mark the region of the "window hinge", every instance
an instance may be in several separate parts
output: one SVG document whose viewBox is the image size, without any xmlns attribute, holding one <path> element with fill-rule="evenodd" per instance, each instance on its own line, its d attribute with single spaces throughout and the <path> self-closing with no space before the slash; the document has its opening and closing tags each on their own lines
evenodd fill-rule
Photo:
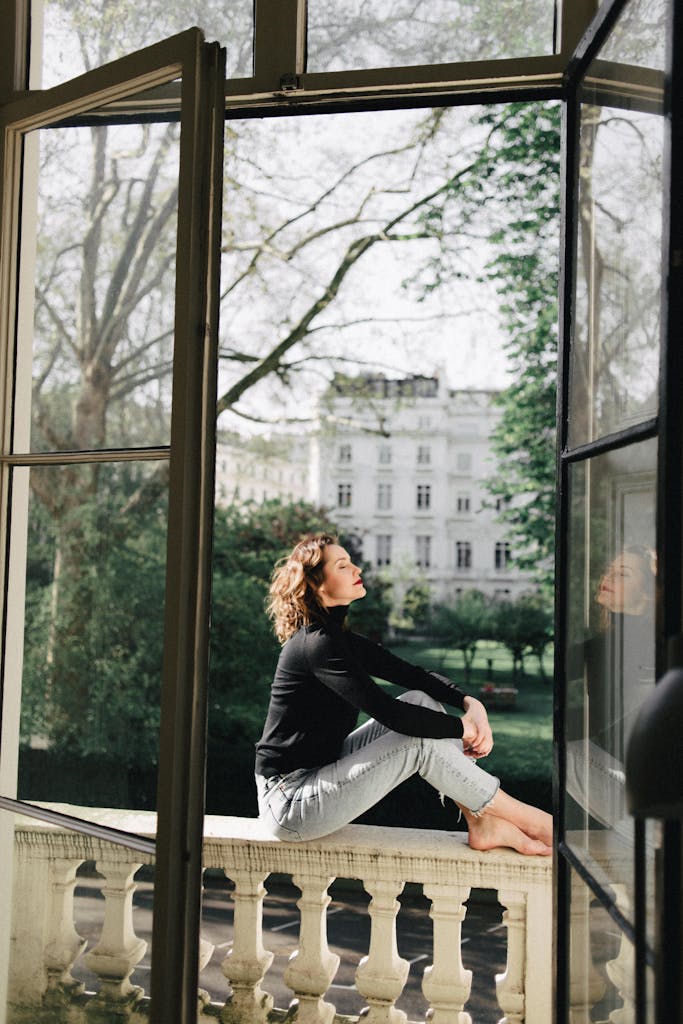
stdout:
<svg viewBox="0 0 683 1024">
<path fill-rule="evenodd" d="M 287 92 L 302 89 L 301 76 L 293 73 L 282 74 L 280 78 L 280 91 Z"/>
</svg>

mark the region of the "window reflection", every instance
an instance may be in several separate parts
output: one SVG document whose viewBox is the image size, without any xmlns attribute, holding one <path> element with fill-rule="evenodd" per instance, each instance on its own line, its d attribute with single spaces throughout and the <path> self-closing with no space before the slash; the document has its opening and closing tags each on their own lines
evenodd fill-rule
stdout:
<svg viewBox="0 0 683 1024">
<path fill-rule="evenodd" d="M 570 587 L 568 607 L 567 690 L 567 789 L 570 799 L 567 810 L 568 840 L 586 855 L 599 862 L 598 873 L 625 887 L 625 898 L 631 904 L 633 888 L 633 822 L 627 812 L 625 797 L 624 751 L 641 705 L 655 683 L 655 627 L 654 616 L 656 579 L 654 497 L 655 442 L 651 440 L 571 467 Z"/>
<path fill-rule="evenodd" d="M 149 0 L 143 6 L 131 0 L 118 0 L 115 5 L 108 0 L 32 0 L 33 25 L 42 26 L 43 35 L 41 87 L 46 88 L 194 26 L 201 27 L 207 40 L 218 39 L 226 47 L 227 77 L 251 75 L 253 53 L 253 0 L 232 0 L 227 4 L 219 0 L 190 0 L 181 4 L 160 0 Z"/>
<path fill-rule="evenodd" d="M 417 65 L 517 57 L 552 53 L 555 7 L 552 0 L 500 0 L 494 4 L 487 0 L 369 0 L 348 0 L 343 4 L 322 0 L 308 0 L 308 70 L 314 72 Z"/>
<path fill-rule="evenodd" d="M 579 177 L 577 198 L 576 313 L 571 359 L 572 414 L 570 418 L 570 444 L 576 445 L 629 427 L 656 415 L 660 333 L 662 221 L 661 208 L 663 155 L 665 138 L 662 3 L 627 5 L 609 42 L 588 69 L 580 94 Z"/>
<path fill-rule="evenodd" d="M 570 957 L 571 982 L 570 987 L 570 1018 L 573 1024 L 588 1024 L 601 1021 L 635 1021 L 635 952 L 631 943 L 619 929 L 606 910 L 578 876 L 574 875 L 571 896 Z M 628 916 L 630 909 L 623 887 L 615 886 L 611 893 L 618 908 Z"/>
</svg>

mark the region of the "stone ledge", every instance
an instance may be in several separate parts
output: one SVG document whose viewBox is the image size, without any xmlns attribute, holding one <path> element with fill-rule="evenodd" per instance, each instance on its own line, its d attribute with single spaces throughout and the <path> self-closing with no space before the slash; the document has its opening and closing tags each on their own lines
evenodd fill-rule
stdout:
<svg viewBox="0 0 683 1024">
<path fill-rule="evenodd" d="M 469 849 L 466 833 L 351 824 L 324 838 L 298 843 L 284 842 L 270 837 L 257 819 L 210 815 L 204 819 L 204 862 L 206 867 L 230 870 L 294 874 L 303 871 L 313 871 L 340 877 L 363 879 L 388 876 L 400 877 L 411 882 L 453 884 L 460 880 L 476 888 L 518 887 L 522 890 L 548 886 L 552 876 L 552 858 L 525 856 L 506 847 L 483 852 Z M 67 846 L 87 859 L 97 858 L 117 844 L 74 833 L 55 825 L 17 816 L 16 829 L 19 842 L 36 847 L 44 836 L 45 844 L 54 852 Z M 155 835 L 156 813 L 102 808 L 85 808 L 59 804 L 43 804 L 53 810 L 151 839 Z M 121 848 L 117 857 L 134 861 L 144 858 L 134 852 Z"/>
</svg>

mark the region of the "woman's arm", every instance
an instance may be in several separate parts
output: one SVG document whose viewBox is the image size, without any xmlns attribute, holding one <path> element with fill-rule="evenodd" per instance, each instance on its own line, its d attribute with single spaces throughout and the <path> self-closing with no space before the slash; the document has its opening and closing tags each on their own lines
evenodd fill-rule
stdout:
<svg viewBox="0 0 683 1024">
<path fill-rule="evenodd" d="M 434 710 L 394 699 L 375 683 L 358 659 L 340 630 L 339 636 L 333 636 L 326 632 L 307 633 L 305 640 L 309 670 L 324 685 L 331 689 L 353 706 L 392 730 L 406 735 L 438 738 L 463 736 L 463 719 Z M 473 726 L 468 722 L 470 733 Z M 416 689 L 422 688 L 412 683 Z"/>
<path fill-rule="evenodd" d="M 398 657 L 381 645 L 370 640 L 361 634 L 350 632 L 343 634 L 344 639 L 349 642 L 354 655 L 369 674 L 412 689 L 419 689 L 437 700 L 460 708 L 466 712 L 462 719 L 463 731 L 463 744 L 465 752 L 476 758 L 487 756 L 493 747 L 493 737 L 485 707 L 479 700 L 464 693 L 446 677 L 436 672 L 429 672 Z"/>
<path fill-rule="evenodd" d="M 378 677 L 410 689 L 418 689 L 439 701 L 466 710 L 465 701 L 467 695 L 445 676 L 435 672 L 430 672 L 398 657 L 381 645 L 372 641 L 360 634 L 349 632 L 344 635 L 355 658 L 371 676 Z"/>
</svg>

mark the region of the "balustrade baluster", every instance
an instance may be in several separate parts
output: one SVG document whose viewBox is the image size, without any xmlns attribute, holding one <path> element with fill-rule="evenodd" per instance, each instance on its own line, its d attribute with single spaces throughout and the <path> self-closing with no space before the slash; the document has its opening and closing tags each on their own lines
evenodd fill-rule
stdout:
<svg viewBox="0 0 683 1024">
<path fill-rule="evenodd" d="M 525 1019 L 525 979 L 526 957 L 526 894 L 504 890 L 498 892 L 499 902 L 504 906 L 503 923 L 507 929 L 507 959 L 505 971 L 496 976 L 496 989 L 499 1004 L 505 1015 L 499 1024 L 522 1024 Z"/>
<path fill-rule="evenodd" d="M 301 915 L 299 947 L 291 956 L 284 975 L 284 981 L 298 999 L 297 1024 L 331 1024 L 336 1008 L 322 999 L 331 984 L 339 965 L 339 956 L 330 952 L 327 942 L 326 911 L 331 899 L 328 893 L 328 887 L 335 878 L 302 874 L 293 877 L 293 883 L 302 892 L 297 904 Z"/>
<path fill-rule="evenodd" d="M 471 1015 L 463 1010 L 471 991 L 472 971 L 464 969 L 461 956 L 461 930 L 466 911 L 464 904 L 471 891 L 469 886 L 433 884 L 424 886 L 424 894 L 431 901 L 430 916 L 433 921 L 433 964 L 425 969 L 422 986 L 422 990 L 432 1009 L 431 1019 L 434 1024 L 471 1024 Z"/>
<path fill-rule="evenodd" d="M 619 951 L 616 958 L 607 962 L 605 966 L 607 975 L 617 989 L 619 994 L 623 1001 L 623 1005 L 610 1013 L 609 1020 L 612 1024 L 634 1024 L 635 1018 L 635 976 L 634 947 L 628 938 L 622 934 L 619 946 Z M 626 918 L 631 918 L 631 903 L 627 887 L 620 883 L 613 883 L 612 887 L 615 893 L 615 899 L 616 905 Z"/>
<path fill-rule="evenodd" d="M 96 1017 L 101 1014 L 104 1018 L 114 1009 L 119 1017 L 124 1017 L 131 1013 L 143 994 L 143 990 L 138 986 L 130 985 L 130 975 L 145 954 L 147 943 L 135 934 L 132 915 L 132 903 L 136 885 L 133 879 L 141 864 L 102 860 L 97 862 L 97 869 L 104 877 L 105 883 L 102 888 L 104 899 L 104 918 L 102 931 L 97 945 L 84 956 L 87 967 L 99 978 L 100 988 L 96 997 L 88 1006 L 88 1012 Z"/>
<path fill-rule="evenodd" d="M 404 888 L 404 881 L 388 879 L 367 879 L 363 884 L 371 899 L 368 910 L 371 918 L 371 933 L 369 954 L 362 959 L 356 972 L 356 987 L 368 1001 L 369 1009 L 365 1024 L 405 1024 L 406 1014 L 395 1008 L 394 1004 L 403 991 L 409 971 L 409 963 L 398 955 L 396 936 L 396 917 L 400 906 L 396 898 Z"/>
<path fill-rule="evenodd" d="M 583 1024 L 590 1019 L 592 1009 L 603 997 L 607 987 L 604 979 L 596 968 L 591 947 L 590 922 L 590 906 L 592 894 L 581 878 L 574 873 L 572 881 L 571 900 L 570 963 L 570 989 L 569 994 L 570 1012 L 569 1016 L 570 1024 Z"/>
<path fill-rule="evenodd" d="M 82 863 L 81 859 L 56 858 L 50 862 L 50 890 L 47 925 L 47 940 L 45 950 L 45 966 L 47 974 L 47 988 L 44 1001 L 50 1005 L 66 1003 L 75 995 L 82 993 L 84 986 L 71 976 L 71 970 L 76 960 L 85 950 L 87 943 L 77 932 L 74 925 L 74 891 L 76 884 L 76 872 Z"/>
<path fill-rule="evenodd" d="M 221 1020 L 226 1024 L 264 1024 L 273 1005 L 272 996 L 262 990 L 260 984 L 273 959 L 274 954 L 264 948 L 262 938 L 262 915 L 263 899 L 266 892 L 264 874 L 250 871 L 234 871 L 228 873 L 235 883 L 233 895 L 234 908 L 234 936 L 233 947 L 223 962 L 222 969 L 232 988 L 232 995 L 221 1011 Z"/>
<path fill-rule="evenodd" d="M 503 889 L 498 892 L 499 901 L 504 906 L 503 921 L 507 928 L 507 961 L 505 973 L 495 976 L 498 1000 L 505 1014 L 499 1024 L 543 1024 L 552 1019 L 551 992 L 548 980 L 552 974 L 552 914 L 548 887 L 530 886 L 526 892 Z"/>
</svg>

